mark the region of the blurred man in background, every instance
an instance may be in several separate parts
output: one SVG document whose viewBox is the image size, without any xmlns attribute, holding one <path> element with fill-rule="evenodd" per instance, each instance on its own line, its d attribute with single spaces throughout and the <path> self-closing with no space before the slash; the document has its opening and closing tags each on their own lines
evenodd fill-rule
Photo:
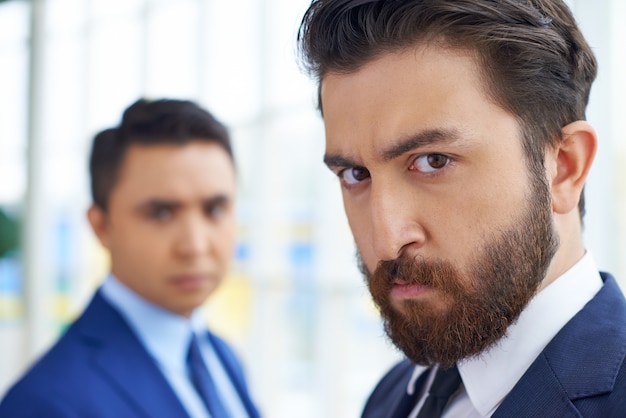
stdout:
<svg viewBox="0 0 626 418">
<path fill-rule="evenodd" d="M 207 330 L 198 308 L 216 288 L 226 274 L 234 249 L 236 228 L 235 215 L 236 175 L 229 136 L 225 127 L 204 109 L 189 101 L 167 100 L 139 100 L 125 111 L 120 126 L 102 131 L 94 139 L 90 163 L 93 204 L 88 211 L 88 219 L 98 239 L 110 254 L 111 272 L 80 317 L 54 346 L 10 390 L 0 405 L 0 416 L 5 417 L 228 417 L 257 417 L 258 413 L 249 395 L 241 366 L 230 347 L 221 339 Z"/>
<path fill-rule="evenodd" d="M 370 291 L 383 317 L 388 336 L 407 356 L 381 380 L 366 404 L 363 417 L 626 417 L 626 302 L 613 276 L 598 271 L 582 240 L 583 188 L 598 144 L 594 130 L 584 119 L 591 85 L 596 75 L 596 61 L 565 3 L 560 0 L 314 0 L 304 17 L 298 37 L 305 66 L 319 83 L 319 107 L 324 117 L 326 133 L 325 163 L 340 179 L 344 204 Z"/>
</svg>

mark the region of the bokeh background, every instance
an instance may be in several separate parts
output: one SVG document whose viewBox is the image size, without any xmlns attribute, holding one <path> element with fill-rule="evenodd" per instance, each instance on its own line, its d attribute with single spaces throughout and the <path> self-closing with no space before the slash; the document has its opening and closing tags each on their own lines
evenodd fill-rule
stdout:
<svg viewBox="0 0 626 418">
<path fill-rule="evenodd" d="M 107 257 L 88 228 L 85 212 L 89 204 L 87 161 L 91 138 L 98 131 L 118 122 L 123 109 L 139 97 L 169 97 L 193 99 L 209 109 L 232 129 L 240 181 L 239 238 L 236 255 L 228 280 L 207 305 L 207 322 L 235 345 L 246 366 L 253 392 L 265 416 L 277 418 L 356 417 L 376 380 L 400 356 L 384 338 L 378 317 L 354 262 L 354 246 L 343 212 L 337 180 L 322 164 L 324 143 L 322 122 L 315 110 L 315 84 L 297 69 L 294 35 L 309 0 L 1 0 L 0 5 L 0 395 L 51 344 L 83 308 L 107 271 Z M 588 116 L 600 135 L 600 150 L 587 187 L 588 211 L 584 238 L 601 268 L 612 272 L 626 284 L 626 143 L 621 125 L 626 117 L 626 24 L 626 3 L 621 0 L 571 0 L 570 4 L 600 62 L 600 74 L 593 90 Z"/>
</svg>

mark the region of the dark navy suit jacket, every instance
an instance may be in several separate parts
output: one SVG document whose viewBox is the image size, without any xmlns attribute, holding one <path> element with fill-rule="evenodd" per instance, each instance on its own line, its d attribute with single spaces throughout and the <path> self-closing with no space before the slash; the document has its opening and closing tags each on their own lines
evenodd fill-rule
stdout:
<svg viewBox="0 0 626 418">
<path fill-rule="evenodd" d="M 97 418 L 101 417 L 118 418 L 134 417 L 157 418 L 189 417 L 181 403 L 154 361 L 120 314 L 97 292 L 83 314 L 50 350 L 10 389 L 0 404 L 0 418 L 7 418 Z M 250 417 L 259 417 L 258 413 L 249 395 L 240 363 L 225 342 L 207 331 L 206 338 L 209 338 L 233 383 Z"/>
<path fill-rule="evenodd" d="M 626 301 L 614 278 L 608 274 L 602 273 L 604 285 L 594 298 L 560 330 L 505 398 L 492 417 L 497 418 L 560 418 L 575 417 L 598 418 L 626 418 Z M 392 368 L 376 387 L 367 402 L 362 418 L 400 418 L 399 412 L 408 383 L 415 366 L 405 359 Z"/>
</svg>

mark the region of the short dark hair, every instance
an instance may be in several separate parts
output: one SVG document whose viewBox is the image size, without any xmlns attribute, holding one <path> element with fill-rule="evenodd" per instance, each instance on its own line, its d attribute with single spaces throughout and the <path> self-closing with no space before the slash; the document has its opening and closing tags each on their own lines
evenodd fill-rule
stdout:
<svg viewBox="0 0 626 418">
<path fill-rule="evenodd" d="M 299 52 L 303 68 L 318 81 L 318 106 L 323 113 L 320 95 L 321 83 L 327 73 L 352 73 L 384 53 L 404 50 L 420 44 L 431 44 L 445 48 L 468 50 L 479 65 L 486 94 L 500 106 L 516 116 L 523 132 L 525 153 L 534 172 L 541 172 L 546 147 L 555 147 L 563 140 L 562 127 L 574 121 L 584 119 L 592 82 L 597 74 L 597 63 L 591 50 L 580 31 L 570 10 L 563 0 L 313 0 L 302 20 L 298 34 Z M 584 213 L 584 195 L 581 195 L 579 205 L 581 220 Z"/>
<path fill-rule="evenodd" d="M 103 210 L 107 210 L 110 193 L 116 182 L 123 159 L 129 147 L 134 144 L 152 145 L 167 144 L 184 144 L 195 140 L 214 142 L 222 147 L 234 162 L 228 129 L 210 113 L 192 101 L 168 99 L 149 100 L 140 99 L 125 110 L 119 126 L 103 130 L 96 135 L 93 141 L 90 158 L 91 191 L 93 202 Z"/>
</svg>

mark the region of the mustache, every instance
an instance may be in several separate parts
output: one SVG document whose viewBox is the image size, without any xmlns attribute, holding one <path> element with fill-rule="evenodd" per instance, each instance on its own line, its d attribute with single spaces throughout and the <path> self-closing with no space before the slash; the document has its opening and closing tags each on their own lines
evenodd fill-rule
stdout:
<svg viewBox="0 0 626 418">
<path fill-rule="evenodd" d="M 357 255 L 359 268 L 370 284 L 376 284 L 380 286 L 392 286 L 396 280 L 400 280 L 407 284 L 421 285 L 450 291 L 452 287 L 456 287 L 454 279 L 459 277 L 458 270 L 449 262 L 439 259 L 429 260 L 420 255 L 415 256 L 411 256 L 405 253 L 393 260 L 384 260 L 379 262 L 373 273 L 368 270 L 359 253 L 357 251 Z"/>
</svg>

